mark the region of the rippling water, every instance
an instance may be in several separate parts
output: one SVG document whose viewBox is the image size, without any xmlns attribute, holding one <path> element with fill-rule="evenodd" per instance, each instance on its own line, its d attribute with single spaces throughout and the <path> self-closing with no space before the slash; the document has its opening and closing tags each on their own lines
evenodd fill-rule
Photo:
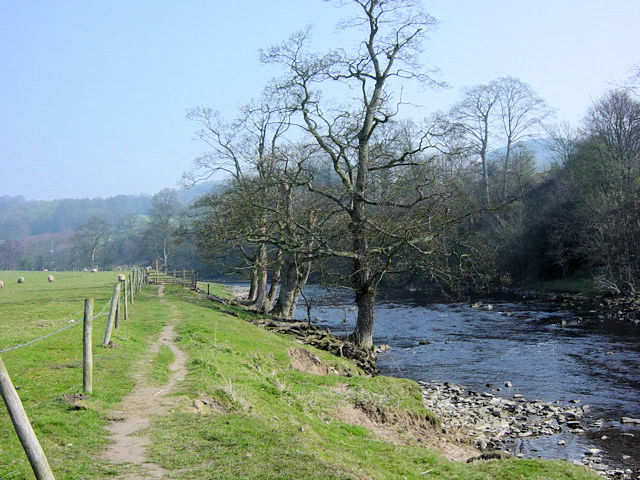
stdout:
<svg viewBox="0 0 640 480">
<path fill-rule="evenodd" d="M 376 307 L 375 344 L 390 344 L 393 349 L 380 355 L 378 364 L 384 374 L 422 380 L 451 381 L 473 389 L 510 397 L 517 392 L 529 399 L 539 399 L 547 402 L 577 400 L 591 407 L 588 420 L 604 419 L 602 429 L 589 429 L 585 435 L 562 434 L 566 447 L 557 447 L 558 436 L 528 440 L 517 446 L 525 455 L 575 459 L 588 447 L 596 446 L 605 450 L 605 458 L 613 465 L 639 468 L 640 464 L 640 428 L 619 424 L 621 416 L 640 418 L 640 328 L 629 323 L 601 319 L 594 313 L 587 314 L 561 310 L 551 304 L 493 303 L 490 307 L 473 308 L 466 304 L 422 304 L 414 298 L 400 301 L 379 301 Z M 315 287 L 309 287 L 307 296 L 315 300 L 310 316 L 320 325 L 339 335 L 352 330 L 355 323 L 355 312 L 349 308 L 354 304 L 350 294 L 338 291 L 325 292 Z M 296 317 L 303 320 L 307 312 L 301 304 Z M 514 387 L 508 389 L 503 386 L 505 381 L 511 381 Z M 622 455 L 631 455 L 631 460 L 621 461 Z M 421 339 L 429 344 L 420 345 Z M 488 382 L 495 386 L 486 388 Z"/>
</svg>

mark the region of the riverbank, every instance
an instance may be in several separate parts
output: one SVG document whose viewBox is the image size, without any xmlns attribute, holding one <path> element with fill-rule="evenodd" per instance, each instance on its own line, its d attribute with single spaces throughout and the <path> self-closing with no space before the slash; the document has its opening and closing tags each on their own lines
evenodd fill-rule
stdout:
<svg viewBox="0 0 640 480">
<path fill-rule="evenodd" d="M 596 313 L 574 312 L 565 304 L 522 299 L 512 296 L 510 301 L 486 300 L 478 305 L 432 303 L 418 295 L 390 297 L 385 295 L 380 297 L 376 310 L 376 342 L 392 345 L 391 350 L 380 353 L 378 366 L 384 374 L 420 380 L 453 381 L 477 392 L 489 392 L 510 402 L 514 394 L 529 398 L 539 398 L 554 406 L 577 407 L 571 400 L 591 405 L 576 431 L 564 424 L 561 432 L 536 436 L 526 432 L 509 446 L 510 452 L 528 457 L 558 458 L 585 463 L 598 463 L 597 468 L 609 466 L 608 470 L 638 470 L 640 454 L 637 427 L 620 423 L 622 415 L 638 418 L 640 412 L 637 408 L 638 354 L 638 328 L 616 319 L 606 320 Z M 310 316 L 321 328 L 342 333 L 352 328 L 355 318 L 344 315 L 353 300 L 348 292 L 309 286 L 306 295 L 315 303 Z M 503 387 L 506 380 L 513 381 L 513 388 Z M 584 455 L 594 450 L 602 450 L 600 455 Z M 299 319 L 303 319 L 307 313 L 301 310 Z"/>
<path fill-rule="evenodd" d="M 417 382 L 422 386 L 425 406 L 440 419 L 443 431 L 459 441 L 473 442 L 482 451 L 502 451 L 514 453 L 516 457 L 522 458 L 526 455 L 518 450 L 519 444 L 523 439 L 547 436 L 559 446 L 564 448 L 567 444 L 566 436 L 584 434 L 587 421 L 585 415 L 591 408 L 587 405 L 579 405 L 579 401 L 575 400 L 570 404 L 550 403 L 537 400 L 527 400 L 519 393 L 512 393 L 511 399 L 488 392 L 477 392 L 449 382 L 443 383 L 435 382 Z M 638 477 L 629 466 L 624 465 L 625 458 L 615 466 L 611 466 L 602 456 L 603 450 L 593 447 L 582 449 L 579 459 L 572 460 L 574 464 L 587 466 L 606 478 L 627 480 Z M 493 390 L 513 392 L 511 382 L 507 381 Z M 590 427 L 602 427 L 602 419 Z M 530 455 L 534 456 L 538 449 L 532 449 Z M 491 389 L 495 385 L 487 384 L 487 388 Z"/>
<path fill-rule="evenodd" d="M 489 447 L 494 445 L 476 443 L 477 438 L 467 438 L 452 429 L 442 431 L 446 419 L 443 418 L 431 428 L 426 430 L 422 427 L 417 429 L 410 427 L 412 422 L 402 421 L 403 416 L 396 413 L 384 412 L 384 408 L 367 406 L 357 402 L 350 408 L 366 412 L 369 420 L 359 423 L 377 433 L 386 432 L 381 434 L 389 438 L 388 428 L 400 432 L 409 433 L 414 441 L 418 438 L 418 444 L 431 444 L 431 448 L 435 448 L 449 455 L 455 452 L 455 459 L 459 461 L 466 461 L 473 458 L 479 458 L 482 454 L 491 451 Z M 263 328 L 280 329 L 280 324 L 246 311 L 239 305 L 221 304 L 217 307 L 226 312 L 233 311 L 234 317 L 242 319 Z M 300 322 L 287 322 L 295 332 L 294 340 L 304 343 L 309 343 L 301 337 L 301 332 L 306 331 L 307 327 Z M 316 373 L 342 374 L 339 370 L 323 367 L 317 359 L 312 362 L 314 364 L 313 369 Z M 399 381 L 408 382 L 417 388 L 420 393 L 420 405 L 430 410 L 425 401 L 423 389 L 416 383 L 403 379 L 395 379 Z M 377 376 L 370 379 L 376 382 L 384 380 L 385 382 L 392 377 Z M 512 462 L 517 462 L 518 458 L 510 458 L 497 463 Z M 554 474 L 548 473 L 544 478 L 554 478 Z M 388 391 L 387 395 L 394 395 L 398 392 Z M 357 420 L 358 414 L 349 417 Z M 486 463 L 496 464 L 494 462 L 480 462 L 481 464 Z M 535 476 L 526 476 L 522 478 L 534 478 Z M 561 462 L 562 465 L 570 465 L 566 462 Z M 373 478 L 380 478 L 374 474 Z M 532 460 L 519 460 L 527 462 Z"/>
</svg>

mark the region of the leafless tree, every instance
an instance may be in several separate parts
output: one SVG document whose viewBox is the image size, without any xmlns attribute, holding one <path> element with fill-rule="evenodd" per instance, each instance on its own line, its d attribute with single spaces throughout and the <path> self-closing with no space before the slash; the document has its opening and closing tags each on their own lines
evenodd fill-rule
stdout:
<svg viewBox="0 0 640 480">
<path fill-rule="evenodd" d="M 370 348 L 373 341 L 375 292 L 379 282 L 390 269 L 394 256 L 407 248 L 428 256 L 434 240 L 451 218 L 447 216 L 446 200 L 452 197 L 445 186 L 431 175 L 430 162 L 438 152 L 444 132 L 431 124 L 418 128 L 395 121 L 402 103 L 399 83 L 411 80 L 434 84 L 433 79 L 419 67 L 417 60 L 424 39 L 435 23 L 435 19 L 422 10 L 419 2 L 408 0 L 354 0 L 343 3 L 358 13 L 341 24 L 346 28 L 355 28 L 363 33 L 362 41 L 353 52 L 337 50 L 320 55 L 307 51 L 309 31 L 300 32 L 281 45 L 263 52 L 264 61 L 281 65 L 285 72 L 276 87 L 286 98 L 301 127 L 314 140 L 332 170 L 331 178 L 325 183 L 311 177 L 307 184 L 309 191 L 329 201 L 334 212 L 332 223 L 314 243 L 316 253 L 351 261 L 350 279 L 358 309 L 356 326 L 350 337 L 358 346 Z M 347 86 L 347 94 L 356 95 L 350 102 L 326 100 L 323 91 Z M 410 183 L 412 188 L 399 188 Z"/>
<path fill-rule="evenodd" d="M 465 135 L 469 139 L 473 153 L 480 156 L 482 171 L 482 189 L 484 197 L 485 206 L 490 206 L 490 199 L 488 175 L 488 166 L 489 140 L 493 134 L 492 125 L 495 121 L 495 108 L 499 101 L 499 89 L 496 81 L 487 84 L 479 85 L 464 90 L 464 99 L 452 109 L 451 114 L 452 118 L 461 128 Z"/>
<path fill-rule="evenodd" d="M 551 113 L 544 100 L 539 97 L 529 85 L 513 77 L 508 76 L 497 79 L 495 83 L 498 92 L 499 110 L 499 118 L 506 145 L 506 152 L 504 156 L 504 164 L 501 191 L 502 198 L 506 198 L 507 184 L 507 173 L 512 156 L 512 149 L 516 143 L 535 134 L 537 129 L 541 128 L 543 122 Z"/>
<path fill-rule="evenodd" d="M 97 216 L 93 216 L 84 223 L 77 227 L 75 231 L 74 242 L 77 248 L 87 255 L 90 262 L 91 267 L 95 267 L 98 255 L 108 242 L 111 231 L 111 225 L 104 219 Z"/>
<path fill-rule="evenodd" d="M 245 242 L 252 238 L 261 238 L 266 235 L 268 227 L 264 209 L 257 206 L 260 201 L 252 202 L 250 196 L 269 181 L 275 167 L 282 138 L 289 127 L 288 112 L 283 108 L 276 96 L 266 90 L 260 98 L 244 106 L 238 119 L 230 123 L 225 122 L 218 113 L 209 108 L 201 107 L 190 111 L 187 116 L 201 126 L 195 137 L 208 145 L 209 150 L 195 159 L 191 170 L 182 176 L 186 183 L 195 183 L 204 180 L 221 171 L 231 175 L 237 193 L 244 193 L 243 206 Z M 250 271 L 251 285 L 249 299 L 254 307 L 260 311 L 268 311 L 275 296 L 279 279 L 279 261 L 276 262 L 276 271 L 272 278 L 272 289 L 268 291 L 268 269 L 269 261 L 267 244 L 263 242 L 254 243 L 256 251 L 254 255 L 246 252 L 245 259 L 253 258 L 253 266 Z M 242 242 L 238 242 L 239 249 Z M 210 196 L 209 201 L 215 198 Z"/>
<path fill-rule="evenodd" d="M 177 193 L 175 189 L 165 188 L 153 196 L 151 208 L 149 212 L 150 221 L 143 234 L 142 241 L 145 250 L 151 254 L 154 259 L 160 260 L 165 271 L 169 266 L 169 261 L 170 253 L 174 245 L 176 232 L 178 227 L 177 223 L 182 210 L 182 206 L 178 199 Z"/>
</svg>

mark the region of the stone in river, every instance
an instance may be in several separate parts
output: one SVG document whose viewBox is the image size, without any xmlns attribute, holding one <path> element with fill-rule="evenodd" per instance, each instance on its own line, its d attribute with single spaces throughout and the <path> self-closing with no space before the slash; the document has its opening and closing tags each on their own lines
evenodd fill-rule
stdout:
<svg viewBox="0 0 640 480">
<path fill-rule="evenodd" d="M 629 423 L 637 425 L 640 425 L 640 419 L 631 418 L 629 417 L 622 417 L 621 422 L 622 423 Z"/>
<path fill-rule="evenodd" d="M 510 381 L 506 381 L 504 384 L 505 387 L 510 388 L 512 387 L 512 383 Z"/>
</svg>

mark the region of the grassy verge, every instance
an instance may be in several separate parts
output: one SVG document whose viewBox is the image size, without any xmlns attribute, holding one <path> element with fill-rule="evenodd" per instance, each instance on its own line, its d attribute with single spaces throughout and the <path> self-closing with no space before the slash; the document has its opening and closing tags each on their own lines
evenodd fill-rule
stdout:
<svg viewBox="0 0 640 480">
<path fill-rule="evenodd" d="M 568 278 L 555 280 L 541 281 L 526 281 L 521 284 L 521 288 L 528 290 L 551 293 L 568 293 L 581 294 L 587 296 L 593 296 L 605 293 L 603 289 L 597 286 L 591 278 L 585 277 Z"/>
<path fill-rule="evenodd" d="M 106 317 L 96 318 L 93 328 L 94 363 L 94 393 L 84 400 L 82 409 L 75 409 L 72 404 L 82 389 L 82 325 L 78 324 L 64 332 L 27 347 L 2 354 L 3 359 L 58 480 L 97 479 L 115 475 L 116 470 L 97 461 L 106 444 L 106 433 L 103 428 L 109 421 L 109 413 L 133 387 L 130 373 L 133 362 L 146 352 L 149 340 L 157 336 L 169 315 L 168 306 L 158 303 L 155 288 L 147 288 L 136 296 L 134 304 L 130 306 L 130 318 L 113 334 L 114 348 L 104 349 L 101 345 Z M 55 283 L 47 283 L 47 272 L 0 272 L 0 279 L 5 280 L 5 288 L 0 291 L 0 349 L 20 343 L 57 329 L 82 316 L 84 298 L 95 298 L 95 315 L 110 297 L 117 272 L 82 273 L 72 272 L 55 272 Z M 33 474 L 3 406 L 0 410 L 0 479 L 20 480 L 33 479 Z M 16 276 L 25 276 L 25 284 L 15 283 Z"/>
<path fill-rule="evenodd" d="M 204 292 L 209 292 L 209 294 L 222 298 L 231 298 L 232 294 L 230 290 L 227 286 L 215 283 L 207 282 L 198 282 L 198 289 Z"/>
<path fill-rule="evenodd" d="M 161 345 L 160 349 L 154 356 L 151 362 L 150 378 L 153 384 L 158 385 L 165 385 L 169 380 L 170 371 L 169 367 L 174 359 L 174 353 L 165 345 Z"/>
<path fill-rule="evenodd" d="M 469 464 L 449 461 L 433 447 L 440 442 L 436 419 L 423 407 L 419 386 L 410 380 L 385 377 L 366 378 L 346 361 L 295 342 L 292 338 L 263 330 L 227 314 L 214 304 L 201 300 L 177 287 L 166 289 L 166 298 L 177 307 L 183 320 L 179 326 L 180 346 L 188 355 L 188 374 L 178 393 L 181 406 L 171 414 L 156 420 L 152 427 L 151 459 L 167 468 L 177 479 L 425 479 L 597 479 L 597 475 L 562 461 L 519 460 L 513 459 Z M 299 350 L 310 352 L 324 367 L 350 375 L 318 375 L 292 368 L 293 358 L 306 358 Z M 250 315 L 240 311 L 241 318 Z"/>
</svg>

